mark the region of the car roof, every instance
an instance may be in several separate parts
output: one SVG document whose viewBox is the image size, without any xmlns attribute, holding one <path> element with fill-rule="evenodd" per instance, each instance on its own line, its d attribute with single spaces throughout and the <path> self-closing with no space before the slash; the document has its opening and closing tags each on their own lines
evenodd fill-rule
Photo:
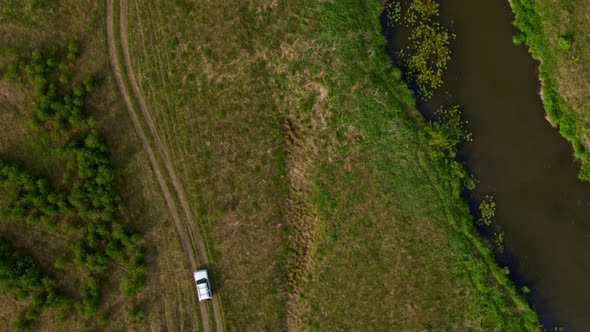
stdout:
<svg viewBox="0 0 590 332">
<path fill-rule="evenodd" d="M 194 276 L 195 280 L 198 280 L 203 278 L 208 279 L 208 273 L 206 269 L 202 269 L 194 272 Z"/>
<path fill-rule="evenodd" d="M 199 292 L 203 294 L 208 294 L 209 292 L 209 290 L 207 286 L 205 285 L 199 285 L 198 288 Z"/>
<path fill-rule="evenodd" d="M 203 300 L 210 299 L 211 297 L 211 291 L 209 287 L 209 283 L 208 274 L 206 269 L 202 269 L 194 272 L 194 278 L 196 283 L 199 299 L 199 300 Z"/>
</svg>

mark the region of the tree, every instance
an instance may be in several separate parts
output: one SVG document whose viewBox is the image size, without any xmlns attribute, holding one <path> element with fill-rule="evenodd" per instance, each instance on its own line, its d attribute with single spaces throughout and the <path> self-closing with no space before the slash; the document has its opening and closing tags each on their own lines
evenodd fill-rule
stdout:
<svg viewBox="0 0 590 332">
<path fill-rule="evenodd" d="M 19 72 L 17 66 L 14 64 L 9 64 L 6 69 L 3 76 L 4 76 L 5 79 L 10 80 L 15 79 L 19 76 Z"/>
<path fill-rule="evenodd" d="M 75 62 L 77 60 L 80 50 L 80 46 L 78 42 L 73 41 L 69 43 L 68 42 L 67 49 L 68 52 L 67 57 L 68 61 L 73 62 Z"/>
</svg>

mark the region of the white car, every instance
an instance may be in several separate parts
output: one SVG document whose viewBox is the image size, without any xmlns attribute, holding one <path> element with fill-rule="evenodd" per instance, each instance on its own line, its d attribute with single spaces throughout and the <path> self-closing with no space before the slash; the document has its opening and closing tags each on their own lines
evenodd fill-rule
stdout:
<svg viewBox="0 0 590 332">
<path fill-rule="evenodd" d="M 212 297 L 211 289 L 207 269 L 201 269 L 194 272 L 194 277 L 196 284 L 198 297 L 199 301 L 203 301 L 211 299 Z"/>
</svg>

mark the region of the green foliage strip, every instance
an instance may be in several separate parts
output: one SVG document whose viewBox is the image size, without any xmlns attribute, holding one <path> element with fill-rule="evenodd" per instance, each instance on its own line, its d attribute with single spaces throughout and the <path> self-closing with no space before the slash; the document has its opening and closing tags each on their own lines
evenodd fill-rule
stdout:
<svg viewBox="0 0 590 332">
<path fill-rule="evenodd" d="M 550 121 L 559 127 L 560 134 L 572 144 L 575 158 L 581 161 L 581 166 L 579 178 L 586 181 L 590 181 L 590 152 L 584 147 L 584 136 L 582 128 L 583 122 L 583 116 L 565 105 L 558 89 L 556 69 L 559 65 L 555 50 L 549 45 L 547 34 L 543 27 L 542 10 L 537 2 L 533 0 L 512 0 L 510 3 L 515 14 L 514 25 L 521 31 L 514 39 L 516 43 L 526 42 L 534 58 L 541 60 L 539 67 L 539 76 L 542 83 L 542 94 L 544 107 Z M 564 51 L 571 47 L 573 40 L 566 36 L 561 36 L 558 46 Z"/>
<path fill-rule="evenodd" d="M 33 224 L 42 223 L 49 227 L 62 222 L 63 230 L 79 234 L 73 246 L 75 263 L 89 269 L 90 275 L 86 279 L 86 284 L 75 307 L 80 315 L 89 316 L 95 314 L 100 307 L 101 285 L 100 280 L 108 278 L 109 262 L 117 261 L 126 268 L 127 276 L 122 282 L 122 292 L 132 299 L 143 287 L 146 271 L 139 236 L 125 228 L 117 221 L 125 211 L 116 188 L 114 172 L 108 156 L 107 146 L 94 127 L 96 122 L 84 112 L 84 98 L 95 89 L 95 80 L 89 77 L 76 84 L 70 83 L 70 71 L 80 52 L 80 47 L 76 42 L 67 45 L 65 60 L 59 60 L 61 52 L 57 49 L 47 50 L 45 57 L 40 50 L 33 50 L 29 58 L 20 60 L 6 68 L 4 75 L 7 79 L 16 80 L 24 76 L 34 89 L 33 117 L 30 123 L 33 129 L 51 133 L 61 159 L 66 165 L 58 188 L 52 187 L 48 179 L 36 177 L 7 162 L 0 159 L 0 190 L 3 198 L 0 202 L 0 216 L 17 221 L 25 221 Z"/>
</svg>

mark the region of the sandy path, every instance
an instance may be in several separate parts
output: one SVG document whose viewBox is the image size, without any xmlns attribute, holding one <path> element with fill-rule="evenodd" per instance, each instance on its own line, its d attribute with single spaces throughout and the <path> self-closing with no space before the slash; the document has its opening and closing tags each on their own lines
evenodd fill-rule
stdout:
<svg viewBox="0 0 590 332">
<path fill-rule="evenodd" d="M 115 19 L 113 15 L 115 0 L 107 0 L 107 34 L 109 54 L 115 78 L 121 94 L 124 100 L 136 131 L 148 156 L 175 225 L 191 268 L 191 274 L 199 265 L 206 265 L 208 261 L 206 251 L 201 236 L 196 227 L 196 223 L 189 206 L 184 191 L 181 187 L 169 157 L 161 142 L 156 129 L 138 85 L 131 63 L 128 45 L 126 11 L 127 13 L 127 0 L 121 0 L 119 8 L 119 30 L 125 68 L 121 67 L 117 53 L 117 39 L 115 35 Z M 219 305 L 219 296 L 215 295 L 212 302 L 216 331 L 223 331 L 223 324 L 221 312 Z M 141 125 L 140 118 L 147 123 L 152 140 L 156 142 L 158 156 L 163 160 L 166 170 L 164 176 L 157 159 L 156 154 Z M 167 175 L 179 199 L 187 222 L 183 228 L 183 222 L 167 182 L 163 177 Z M 200 303 L 201 317 L 204 331 L 210 331 L 209 320 L 206 304 Z M 135 108 L 131 98 L 131 93 L 126 86 L 122 73 L 125 69 L 131 86 L 133 95 L 139 103 L 141 114 Z M 200 261 L 196 262 L 191 245 L 198 251 Z"/>
</svg>

